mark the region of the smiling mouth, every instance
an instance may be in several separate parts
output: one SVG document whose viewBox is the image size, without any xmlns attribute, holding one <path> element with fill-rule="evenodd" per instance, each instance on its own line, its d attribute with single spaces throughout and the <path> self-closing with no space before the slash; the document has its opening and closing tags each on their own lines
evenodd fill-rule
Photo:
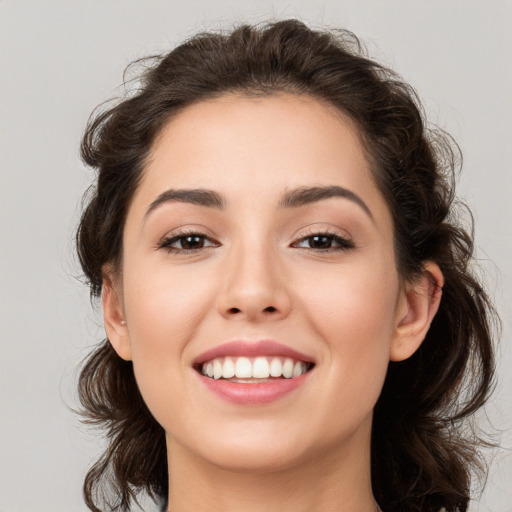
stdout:
<svg viewBox="0 0 512 512">
<path fill-rule="evenodd" d="M 267 357 L 262 356 L 258 357 L 220 357 L 205 362 L 195 367 L 196 371 L 205 377 L 216 380 L 225 380 L 236 383 L 259 383 L 268 382 L 281 379 L 293 379 L 301 376 L 310 371 L 314 366 L 314 364 L 291 358 L 273 356 Z"/>
</svg>

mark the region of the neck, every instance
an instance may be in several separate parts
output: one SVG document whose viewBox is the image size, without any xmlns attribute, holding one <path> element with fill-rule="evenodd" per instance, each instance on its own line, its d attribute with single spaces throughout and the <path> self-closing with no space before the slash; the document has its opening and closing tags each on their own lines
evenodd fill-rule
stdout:
<svg viewBox="0 0 512 512">
<path fill-rule="evenodd" d="M 216 466 L 193 453 L 175 441 L 168 439 L 169 475 L 170 498 L 168 512 L 194 512 L 207 509 L 211 512 L 233 512 L 242 510 L 246 512 L 281 512 L 291 510 L 295 512 L 373 512 L 377 510 L 371 486 L 369 441 L 368 449 L 361 453 L 361 443 L 350 443 L 342 449 L 319 455 L 314 459 L 310 458 L 288 468 L 270 471 L 232 470 Z"/>
</svg>

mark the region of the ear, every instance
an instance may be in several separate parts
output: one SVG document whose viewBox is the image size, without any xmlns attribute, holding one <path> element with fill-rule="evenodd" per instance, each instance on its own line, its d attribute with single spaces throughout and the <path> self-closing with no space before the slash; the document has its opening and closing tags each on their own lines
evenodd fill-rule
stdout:
<svg viewBox="0 0 512 512">
<path fill-rule="evenodd" d="M 390 361 L 401 361 L 410 357 L 421 345 L 430 327 L 432 321 L 439 308 L 444 280 L 442 273 L 437 264 L 428 261 L 423 264 L 423 271 L 413 282 L 405 283 L 399 299 L 395 329 L 391 345 L 390 356 Z"/>
<path fill-rule="evenodd" d="M 126 361 L 132 360 L 131 347 L 127 326 L 124 318 L 123 305 L 120 299 L 120 294 L 108 272 L 104 272 L 104 276 L 102 286 L 102 303 L 105 329 L 109 341 L 119 356 Z"/>
</svg>

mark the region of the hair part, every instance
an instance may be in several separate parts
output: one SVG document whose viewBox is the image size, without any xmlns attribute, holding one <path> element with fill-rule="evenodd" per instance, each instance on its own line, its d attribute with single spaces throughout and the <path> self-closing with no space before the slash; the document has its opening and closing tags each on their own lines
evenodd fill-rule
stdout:
<svg viewBox="0 0 512 512">
<path fill-rule="evenodd" d="M 482 285 L 472 273 L 473 233 L 461 226 L 454 200 L 454 183 L 460 152 L 448 134 L 427 127 L 416 93 L 392 71 L 368 59 L 358 39 L 350 31 L 315 31 L 292 19 L 256 27 L 242 25 L 230 33 L 205 33 L 195 36 L 166 55 L 150 59 L 152 63 L 142 75 L 139 89 L 112 107 L 91 118 L 82 141 L 82 160 L 98 172 L 96 186 L 92 189 L 77 232 L 77 251 L 94 299 L 101 295 L 105 267 L 119 271 L 122 259 L 122 237 L 127 212 L 155 140 L 168 120 L 191 104 L 233 93 L 249 96 L 265 96 L 284 92 L 310 96 L 331 105 L 350 119 L 359 130 L 375 181 L 385 197 L 393 218 L 397 267 L 403 279 L 415 279 L 426 260 L 438 263 L 445 280 L 440 308 L 420 349 L 406 361 L 391 364 L 375 411 L 372 438 L 372 482 L 375 497 L 386 512 L 438 512 L 443 505 L 448 512 L 466 512 L 469 503 L 471 471 L 479 466 L 478 439 L 466 431 L 470 416 L 485 403 L 492 387 L 494 371 L 492 325 L 495 313 Z M 103 501 L 112 510 L 127 510 L 140 490 L 165 499 L 168 490 L 165 433 L 144 404 L 136 383 L 131 362 L 120 360 L 107 340 L 89 357 L 80 374 L 79 395 L 87 421 L 104 428 L 110 445 L 85 478 L 84 493 L 87 506 L 96 512 Z"/>
</svg>

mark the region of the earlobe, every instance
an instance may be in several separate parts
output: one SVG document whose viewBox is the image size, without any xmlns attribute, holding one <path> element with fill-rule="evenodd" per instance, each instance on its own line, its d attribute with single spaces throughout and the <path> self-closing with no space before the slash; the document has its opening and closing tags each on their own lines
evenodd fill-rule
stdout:
<svg viewBox="0 0 512 512">
<path fill-rule="evenodd" d="M 123 306 L 116 289 L 112 281 L 109 277 L 104 277 L 102 287 L 102 301 L 104 321 L 105 328 L 108 339 L 119 356 L 123 359 L 128 361 L 132 359 L 131 346 L 128 331 L 124 317 Z"/>
<path fill-rule="evenodd" d="M 444 281 L 442 273 L 438 265 L 432 262 L 424 262 L 422 273 L 413 282 L 405 284 L 397 309 L 397 316 L 394 335 L 391 345 L 390 356 L 390 361 L 401 361 L 410 357 L 421 345 L 430 327 L 432 321 L 439 308 Z"/>
</svg>

